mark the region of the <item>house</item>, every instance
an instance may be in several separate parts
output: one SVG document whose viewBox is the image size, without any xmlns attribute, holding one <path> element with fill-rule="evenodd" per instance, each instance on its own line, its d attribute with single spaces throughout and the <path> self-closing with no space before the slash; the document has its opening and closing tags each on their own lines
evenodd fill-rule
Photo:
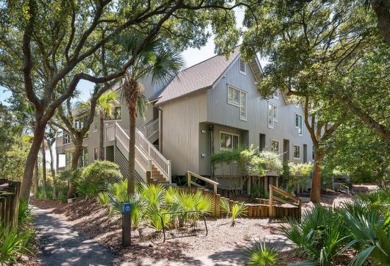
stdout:
<svg viewBox="0 0 390 266">
<path fill-rule="evenodd" d="M 312 160 L 313 148 L 310 136 L 303 124 L 304 111 L 301 105 L 292 104 L 286 101 L 286 97 L 278 92 L 270 99 L 262 99 L 255 85 L 261 79 L 261 67 L 256 57 L 250 62 L 244 62 L 241 58 L 240 52 L 237 48 L 234 53 L 227 59 L 223 56 L 216 56 L 184 70 L 163 90 L 156 104 L 160 111 L 161 132 L 160 137 L 160 151 L 172 161 L 172 175 L 182 176 L 189 170 L 204 176 L 220 175 L 224 172 L 212 173 L 213 169 L 210 160 L 212 154 L 222 150 L 231 150 L 239 146 L 246 146 L 253 145 L 261 150 L 265 149 L 274 151 L 280 154 L 281 159 L 296 162 L 308 162 Z"/>
<path fill-rule="evenodd" d="M 182 71 L 166 86 L 152 84 L 150 80 L 144 81 L 145 93 L 151 102 L 148 107 L 145 120 L 137 120 L 137 152 L 136 156 L 137 172 L 145 181 L 147 171 L 152 171 L 152 176 L 160 174 L 169 182 L 172 176 L 184 176 L 188 170 L 204 176 L 220 176 L 224 174 L 223 168 L 213 172 L 210 158 L 212 154 L 222 150 L 231 150 L 237 147 L 253 145 L 261 150 L 271 150 L 280 154 L 281 159 L 296 162 L 308 162 L 312 160 L 313 148 L 310 136 L 303 124 L 303 106 L 288 102 L 283 94 L 277 91 L 270 100 L 262 98 L 255 85 L 261 79 L 261 67 L 256 57 L 250 62 L 242 61 L 238 47 L 229 58 L 218 55 Z M 120 97 L 117 108 L 120 115 L 113 120 L 104 121 L 106 130 L 105 135 L 105 155 L 108 160 L 114 161 L 121 165 L 121 170 L 126 174 L 126 133 L 129 127 L 126 103 Z M 87 153 L 88 164 L 97 159 L 99 118 L 95 119 L 84 145 Z M 64 153 L 72 149 L 66 147 L 68 141 L 63 136 L 63 142 L 57 141 L 57 151 Z M 278 183 L 277 178 L 275 178 L 269 182 Z"/>
</svg>

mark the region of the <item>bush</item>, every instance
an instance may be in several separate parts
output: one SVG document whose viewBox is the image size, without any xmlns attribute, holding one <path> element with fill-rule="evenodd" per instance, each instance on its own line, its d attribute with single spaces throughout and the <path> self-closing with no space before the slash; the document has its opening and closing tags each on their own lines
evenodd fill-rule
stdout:
<svg viewBox="0 0 390 266">
<path fill-rule="evenodd" d="M 251 266 L 270 266 L 277 265 L 278 256 L 278 252 L 273 247 L 268 244 L 264 242 L 256 242 L 253 246 L 253 247 L 247 249 L 245 253 L 245 257 L 247 262 L 246 265 Z"/>
<path fill-rule="evenodd" d="M 79 179 L 76 172 L 72 172 L 72 179 L 75 180 L 78 193 L 83 196 L 97 196 L 98 193 L 103 190 L 106 190 L 109 184 L 112 184 L 119 181 L 123 179 L 123 178 L 119 170 L 119 166 L 113 162 L 105 161 L 97 161 L 83 169 Z"/>
</svg>

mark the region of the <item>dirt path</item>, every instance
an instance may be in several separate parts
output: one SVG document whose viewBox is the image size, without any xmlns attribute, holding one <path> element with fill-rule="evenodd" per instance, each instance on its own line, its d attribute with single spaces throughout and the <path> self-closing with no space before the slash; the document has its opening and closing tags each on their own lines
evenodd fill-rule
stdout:
<svg viewBox="0 0 390 266">
<path fill-rule="evenodd" d="M 70 222 L 66 221 L 65 216 L 58 214 L 54 214 L 51 209 L 40 209 L 36 207 L 32 207 L 32 213 L 35 217 L 34 224 L 37 230 L 37 234 L 40 245 L 40 250 L 38 256 L 39 261 L 41 265 L 61 265 L 65 266 L 70 265 L 114 265 L 117 258 L 107 249 L 103 247 L 93 240 L 90 240 L 82 235 L 74 228 Z"/>
</svg>

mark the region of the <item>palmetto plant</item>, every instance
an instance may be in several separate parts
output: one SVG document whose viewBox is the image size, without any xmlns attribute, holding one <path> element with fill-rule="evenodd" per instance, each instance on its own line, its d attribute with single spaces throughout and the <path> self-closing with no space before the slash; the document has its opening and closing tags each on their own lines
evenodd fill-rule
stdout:
<svg viewBox="0 0 390 266">
<path fill-rule="evenodd" d="M 343 220 L 340 213 L 331 209 L 317 205 L 310 211 L 306 211 L 304 214 L 301 222 L 296 220 L 289 220 L 289 226 L 284 227 L 283 231 L 287 238 L 296 244 L 298 252 L 308 258 L 308 263 L 312 263 L 316 265 L 331 265 L 333 259 L 338 253 L 347 241 L 348 235 L 345 229 Z"/>
<path fill-rule="evenodd" d="M 355 214 L 349 211 L 343 212 L 347 230 L 351 233 L 352 239 L 346 246 L 345 248 L 355 247 L 357 249 L 358 253 L 351 262 L 351 265 L 362 265 L 371 259 L 379 265 L 390 265 L 390 216 L 386 217 L 380 213 L 375 209 L 363 213 Z"/>
<path fill-rule="evenodd" d="M 270 245 L 260 241 L 261 242 L 256 242 L 253 246 L 247 249 L 245 253 L 246 263 L 246 265 L 251 266 L 270 266 L 277 265 L 278 255 L 278 253 L 276 249 L 275 249 L 271 246 Z"/>
<path fill-rule="evenodd" d="M 15 262 L 18 256 L 26 252 L 29 252 L 28 247 L 29 243 L 34 235 L 34 231 L 29 230 L 25 231 L 22 231 L 15 228 L 12 229 L 7 227 L 3 227 L 0 222 L 0 263 L 2 266 L 4 262 L 6 265 L 11 264 Z"/>
<path fill-rule="evenodd" d="M 244 203 L 235 203 L 231 206 L 228 200 L 226 199 L 221 199 L 220 203 L 220 207 L 221 207 L 223 213 L 226 213 L 226 217 L 228 217 L 230 216 L 232 221 L 231 225 L 232 227 L 235 226 L 236 220 L 237 218 L 246 214 L 247 210 L 247 208 Z"/>
</svg>

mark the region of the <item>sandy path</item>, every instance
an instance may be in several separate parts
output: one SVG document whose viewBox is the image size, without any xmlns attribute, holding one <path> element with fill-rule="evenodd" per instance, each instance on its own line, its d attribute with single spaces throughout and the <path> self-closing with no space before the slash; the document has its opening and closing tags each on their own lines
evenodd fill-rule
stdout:
<svg viewBox="0 0 390 266">
<path fill-rule="evenodd" d="M 37 237 L 41 247 L 38 256 L 39 261 L 41 265 L 59 265 L 63 266 L 74 265 L 111 265 L 115 264 L 115 256 L 107 249 L 103 247 L 93 240 L 90 240 L 82 235 L 66 220 L 65 216 L 58 214 L 53 214 L 51 209 L 40 209 L 36 207 L 33 207 L 31 213 L 35 217 L 34 224 L 37 230 Z"/>
</svg>

